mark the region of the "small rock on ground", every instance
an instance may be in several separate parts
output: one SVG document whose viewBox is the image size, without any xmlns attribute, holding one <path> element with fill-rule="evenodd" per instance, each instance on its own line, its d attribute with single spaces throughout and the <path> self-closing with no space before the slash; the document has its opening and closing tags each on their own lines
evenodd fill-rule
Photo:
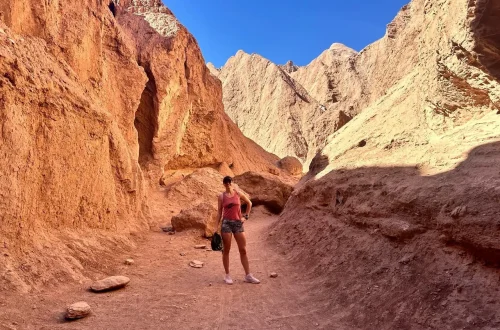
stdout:
<svg viewBox="0 0 500 330">
<path fill-rule="evenodd" d="M 195 249 L 206 249 L 206 245 L 205 245 L 199 244 L 201 245 L 195 245 Z"/>
<path fill-rule="evenodd" d="M 91 286 L 91 290 L 95 292 L 100 292 L 118 289 L 123 287 L 127 285 L 130 281 L 131 280 L 127 277 L 123 276 L 113 276 L 102 280 L 94 282 Z"/>
<path fill-rule="evenodd" d="M 278 274 L 274 272 L 272 272 L 271 274 L 270 272 L 270 277 L 273 278 L 279 277 L 278 276 Z"/>
<path fill-rule="evenodd" d="M 167 227 L 162 227 L 162 230 L 165 232 L 169 232 L 167 233 L 174 232 L 174 230 L 172 226 L 165 226 Z"/>
<path fill-rule="evenodd" d="M 186 253 L 182 252 L 181 251 L 180 256 L 186 256 Z"/>
<path fill-rule="evenodd" d="M 134 260 L 132 259 L 126 259 L 125 262 L 126 265 L 130 265 L 134 264 Z"/>
<path fill-rule="evenodd" d="M 193 267 L 194 268 L 202 268 L 204 264 L 203 262 L 196 260 L 192 260 L 191 262 L 190 260 L 189 266 Z"/>
<path fill-rule="evenodd" d="M 91 309 L 89 305 L 85 302 L 84 301 L 80 301 L 73 304 L 67 307 L 67 310 L 65 316 L 66 319 L 71 320 L 83 318 L 87 316 L 91 313 Z"/>
</svg>

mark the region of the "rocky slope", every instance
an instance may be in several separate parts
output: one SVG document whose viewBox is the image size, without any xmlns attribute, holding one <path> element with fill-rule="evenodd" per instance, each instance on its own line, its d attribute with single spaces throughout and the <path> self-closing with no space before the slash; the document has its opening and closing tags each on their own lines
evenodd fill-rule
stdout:
<svg viewBox="0 0 500 330">
<path fill-rule="evenodd" d="M 237 124 L 245 135 L 257 142 L 267 150 L 281 157 L 293 156 L 298 158 L 307 165 L 321 148 L 325 146 L 328 136 L 340 128 L 359 112 L 363 100 L 363 82 L 353 66 L 357 53 L 353 50 L 339 44 L 334 44 L 306 67 L 298 67 L 291 61 L 281 67 L 256 54 L 247 54 L 241 51 L 229 59 L 221 69 L 208 65 L 212 73 L 221 79 L 223 86 L 223 98 L 226 112 Z"/>
<path fill-rule="evenodd" d="M 445 33 L 453 36 L 457 54 L 466 38 L 459 29 L 448 24 L 452 19 L 448 17 L 440 30 L 429 13 L 426 18 L 411 16 L 416 10 L 407 4 L 388 26 L 386 37 L 365 48 L 359 53 L 341 44 L 334 44 L 306 66 L 298 67 L 291 62 L 281 66 L 276 65 L 256 54 L 250 55 L 240 51 L 219 70 L 211 66 L 211 72 L 222 80 L 225 110 L 241 129 L 244 134 L 257 142 L 267 150 L 281 157 L 292 155 L 302 160 L 307 166 L 318 151 L 328 143 L 327 137 L 342 127 L 354 117 L 384 96 L 398 83 L 406 87 L 413 78 L 412 74 L 423 82 L 432 81 L 433 77 L 419 75 L 428 73 L 429 68 L 422 68 L 437 61 L 444 64 L 434 70 L 445 70 L 453 64 L 447 54 L 431 54 L 432 50 L 440 52 L 447 46 L 444 41 L 435 36 Z M 418 86 L 431 96 L 429 103 L 430 108 L 441 108 L 430 112 L 443 111 L 453 113 L 453 116 L 464 116 L 465 121 L 471 116 L 454 110 L 457 104 L 484 105 L 483 96 L 472 91 L 472 98 L 467 94 L 460 95 L 450 104 L 433 104 L 431 98 L 439 99 L 446 90 L 442 86 Z M 492 38 L 487 32 L 487 37 L 480 47 L 493 58 L 497 58 L 491 48 Z M 430 24 L 437 34 L 422 36 L 419 31 L 422 24 Z M 439 5 L 429 2 L 424 5 L 429 12 L 435 12 Z M 457 67 L 448 73 L 441 71 L 441 77 L 465 69 Z M 446 78 L 450 84 L 460 84 L 459 78 Z M 416 95 L 416 91 L 405 90 L 403 86 L 401 92 Z M 494 60 L 490 60 L 489 65 L 496 66 Z M 274 120 L 284 117 L 288 120 Z"/>
<path fill-rule="evenodd" d="M 308 154 L 308 142 L 305 137 L 307 128 L 305 123 L 320 115 L 320 105 L 298 84 L 282 69 L 261 56 L 255 54 L 249 55 L 240 50 L 234 57 L 230 58 L 218 75 L 223 83 L 223 95 L 225 110 L 246 136 L 250 137 L 266 149 L 280 156 L 294 155 L 304 160 Z"/>
<path fill-rule="evenodd" d="M 244 137 L 223 111 L 220 82 L 209 74 L 195 40 L 160 1 L 123 1 L 119 3 L 95 1 L 40 2 L 29 0 L 0 2 L 0 114 L 1 118 L 0 203 L 0 288 L 28 291 L 43 283 L 55 283 L 69 279 L 79 279 L 101 272 L 114 253 L 131 248 L 134 243 L 131 235 L 148 229 L 152 218 L 148 202 L 165 169 L 194 168 L 227 164 L 233 173 L 241 173 L 247 170 L 267 170 L 277 158 Z"/>
<path fill-rule="evenodd" d="M 430 328 L 453 329 L 485 329 L 498 327 L 500 319 L 496 297 L 500 252 L 498 224 L 500 176 L 497 165 L 500 155 L 500 77 L 497 63 L 500 43 L 493 32 L 499 26 L 500 6 L 490 1 L 447 1 L 412 0 L 388 27 L 386 36 L 356 56 L 355 68 L 369 88 L 364 94 L 362 111 L 345 126 L 330 136 L 327 144 L 311 163 L 310 171 L 293 194 L 275 231 L 286 234 L 272 236 L 282 249 L 298 260 L 304 260 L 304 270 L 313 278 L 319 289 L 329 288 L 328 308 L 333 315 L 359 329 L 415 329 Z"/>
</svg>

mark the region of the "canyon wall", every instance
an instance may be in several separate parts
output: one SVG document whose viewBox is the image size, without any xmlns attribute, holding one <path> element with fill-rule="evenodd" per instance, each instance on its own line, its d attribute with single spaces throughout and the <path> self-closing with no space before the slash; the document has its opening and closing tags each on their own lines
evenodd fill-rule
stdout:
<svg viewBox="0 0 500 330">
<path fill-rule="evenodd" d="M 350 122 L 330 136 L 326 145 L 312 161 L 309 170 L 287 204 L 279 222 L 272 230 L 285 234 L 273 236 L 273 241 L 294 260 L 307 260 L 302 264 L 305 273 L 318 287 L 317 297 L 327 300 L 332 318 L 360 329 L 485 328 L 495 328 L 500 320 L 495 296 L 500 262 L 499 227 L 500 174 L 496 165 L 500 158 L 499 74 L 496 66 L 500 44 L 492 32 L 498 24 L 494 23 L 500 12 L 492 1 L 443 1 L 415 0 L 406 6 L 389 26 L 385 37 L 362 51 L 357 58 L 358 71 L 365 81 L 380 81 L 367 89 L 365 106 Z"/>
<path fill-rule="evenodd" d="M 65 1 L 40 2 L 28 0 L 0 2 L 0 115 L 1 121 L 0 200 L 0 289 L 28 291 L 61 281 L 95 276 L 105 269 L 107 259 L 134 246 L 136 236 L 149 229 L 155 210 L 149 207 L 151 195 L 157 188 L 164 169 L 193 168 L 226 163 L 235 174 L 251 169 L 268 171 L 278 159 L 244 137 L 223 111 L 220 82 L 210 75 L 194 38 L 159 1 Z"/>
</svg>

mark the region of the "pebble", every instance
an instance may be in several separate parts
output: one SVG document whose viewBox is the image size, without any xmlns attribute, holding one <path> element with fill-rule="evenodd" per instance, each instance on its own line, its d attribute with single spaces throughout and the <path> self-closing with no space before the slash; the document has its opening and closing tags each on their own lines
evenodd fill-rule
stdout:
<svg viewBox="0 0 500 330">
<path fill-rule="evenodd" d="M 193 248 L 198 249 L 206 249 L 206 245 L 195 245 L 195 247 Z"/>
<path fill-rule="evenodd" d="M 181 251 L 180 256 L 186 256 L 186 253 L 182 252 Z"/>
<path fill-rule="evenodd" d="M 87 316 L 91 313 L 91 309 L 89 305 L 85 302 L 84 301 L 80 301 L 73 304 L 67 307 L 67 312 L 66 310 L 65 318 L 71 320 L 83 318 Z"/>
<path fill-rule="evenodd" d="M 270 277 L 273 278 L 277 278 L 278 276 L 278 274 L 274 272 L 272 272 L 271 274 L 270 272 Z"/>
<path fill-rule="evenodd" d="M 127 265 L 132 265 L 134 264 L 134 260 L 129 258 L 130 259 L 126 259 L 124 263 Z"/>
<path fill-rule="evenodd" d="M 191 262 L 190 260 L 189 266 L 193 267 L 194 268 L 202 268 L 204 264 L 203 262 L 196 260 L 192 260 Z"/>
<path fill-rule="evenodd" d="M 176 232 L 174 231 L 170 231 L 172 232 L 168 232 L 168 235 L 175 235 Z"/>
</svg>

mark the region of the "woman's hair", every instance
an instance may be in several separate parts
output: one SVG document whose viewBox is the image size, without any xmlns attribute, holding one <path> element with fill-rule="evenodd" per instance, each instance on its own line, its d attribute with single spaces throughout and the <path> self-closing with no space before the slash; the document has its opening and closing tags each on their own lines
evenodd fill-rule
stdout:
<svg viewBox="0 0 500 330">
<path fill-rule="evenodd" d="M 223 184 L 227 184 L 232 183 L 232 178 L 229 176 L 225 176 L 223 179 Z"/>
</svg>

